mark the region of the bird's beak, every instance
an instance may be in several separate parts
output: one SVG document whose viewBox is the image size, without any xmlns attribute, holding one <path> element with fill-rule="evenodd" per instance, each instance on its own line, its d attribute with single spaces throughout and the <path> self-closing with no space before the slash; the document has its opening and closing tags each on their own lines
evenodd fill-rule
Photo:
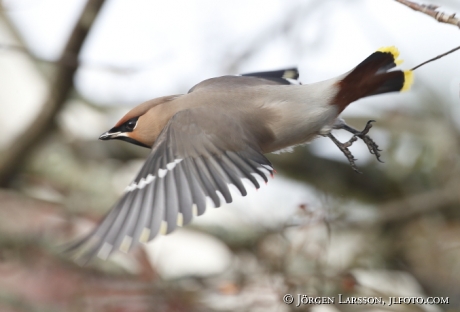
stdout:
<svg viewBox="0 0 460 312">
<path fill-rule="evenodd" d="M 119 131 L 112 129 L 102 134 L 99 138 L 101 140 L 109 140 L 114 139 L 121 140 L 140 146 L 148 148 L 151 148 L 151 146 L 146 145 L 130 137 L 128 133 Z M 110 132 L 113 131 L 115 132 Z"/>
<path fill-rule="evenodd" d="M 108 140 L 113 139 L 118 136 L 119 136 L 120 132 L 111 133 L 108 131 L 104 133 L 98 138 L 101 140 Z"/>
</svg>

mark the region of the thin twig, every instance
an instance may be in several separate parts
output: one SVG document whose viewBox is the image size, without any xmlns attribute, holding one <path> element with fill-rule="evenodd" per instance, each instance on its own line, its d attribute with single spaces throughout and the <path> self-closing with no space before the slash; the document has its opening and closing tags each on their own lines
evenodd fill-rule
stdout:
<svg viewBox="0 0 460 312">
<path fill-rule="evenodd" d="M 439 7 L 435 5 L 421 5 L 411 1 L 407 0 L 394 0 L 416 11 L 421 12 L 432 17 L 438 21 L 438 22 L 450 24 L 458 26 L 460 29 L 460 19 L 456 18 L 455 13 L 450 15 L 442 12 L 436 11 Z M 418 65 L 411 69 L 412 71 L 426 64 L 441 58 L 458 50 L 460 50 L 460 46 L 447 52 L 437 56 L 422 63 Z"/>
<path fill-rule="evenodd" d="M 438 21 L 438 22 L 450 24 L 455 25 L 460 28 L 460 19 L 459 19 L 455 17 L 455 13 L 450 15 L 442 12 L 436 11 L 438 8 L 438 6 L 432 5 L 421 5 L 411 1 L 405 0 L 394 0 L 416 11 L 421 12 L 432 17 Z"/>
<path fill-rule="evenodd" d="M 426 64 L 441 58 L 445 56 L 458 50 L 460 50 L 460 46 L 457 47 L 447 52 L 437 56 L 422 63 L 418 65 L 411 69 L 413 71 L 418 68 Z"/>
</svg>

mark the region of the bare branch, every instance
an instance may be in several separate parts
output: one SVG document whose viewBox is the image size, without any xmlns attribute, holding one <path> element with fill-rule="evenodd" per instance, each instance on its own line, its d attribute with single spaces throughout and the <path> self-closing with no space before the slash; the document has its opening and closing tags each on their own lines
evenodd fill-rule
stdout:
<svg viewBox="0 0 460 312">
<path fill-rule="evenodd" d="M 450 24 L 458 26 L 460 29 L 460 19 L 456 18 L 455 13 L 450 15 L 436 10 L 440 7 L 439 6 L 433 5 L 421 5 L 411 1 L 407 0 L 394 0 L 416 11 L 421 12 L 432 17 L 438 21 L 438 22 Z M 437 56 L 422 63 L 418 65 L 410 70 L 414 70 L 426 64 L 441 58 L 458 50 L 460 50 L 460 46 L 447 52 Z"/>
<path fill-rule="evenodd" d="M 0 160 L 0 186 L 7 186 L 13 179 L 20 170 L 22 165 L 30 153 L 47 135 L 53 128 L 55 118 L 59 111 L 63 107 L 73 88 L 73 77 L 78 67 L 59 66 L 56 74 L 52 82 L 50 95 L 39 114 L 28 129 L 23 132 L 17 139 L 7 150 L 8 151 Z M 71 54 L 78 55 L 85 39 L 101 7 L 105 0 L 89 0 L 85 8 L 66 45 L 62 59 L 65 58 L 65 54 Z"/>
<path fill-rule="evenodd" d="M 397 221 L 399 222 L 409 220 L 415 217 L 447 207 L 450 205 L 458 205 L 460 202 L 460 195 L 458 191 L 460 183 L 459 179 L 454 179 L 445 185 L 437 189 L 428 191 L 384 204 L 379 207 L 379 215 L 374 224 L 382 224 L 382 225 Z"/>
<path fill-rule="evenodd" d="M 422 192 L 390 201 L 379 206 L 378 213 L 375 219 L 367 221 L 360 220 L 346 221 L 343 223 L 338 222 L 338 225 L 350 228 L 374 228 L 378 226 L 385 226 L 389 224 L 402 223 L 406 222 L 420 216 L 434 212 L 453 205 L 458 205 L 460 202 L 460 195 L 458 191 L 460 183 L 460 179 L 453 179 L 445 185 L 435 189 Z"/>
<path fill-rule="evenodd" d="M 78 55 L 73 53 L 67 52 L 63 52 L 59 60 L 48 60 L 40 58 L 32 54 L 26 47 L 19 45 L 8 44 L 4 43 L 0 43 L 0 50 L 6 51 L 23 53 L 27 55 L 36 61 L 46 63 L 53 65 L 74 68 L 83 67 L 92 69 L 109 71 L 120 74 L 128 74 L 136 72 L 146 67 L 144 66 L 135 68 L 123 67 L 105 64 L 90 63 L 86 62 L 82 62 L 78 59 Z"/>
<path fill-rule="evenodd" d="M 455 17 L 455 13 L 450 15 L 436 10 L 440 7 L 433 5 L 421 5 L 411 1 L 407 0 L 394 0 L 416 11 L 421 12 L 432 17 L 438 21 L 438 22 L 450 24 L 455 25 L 460 28 L 460 19 L 459 19 Z"/>
</svg>

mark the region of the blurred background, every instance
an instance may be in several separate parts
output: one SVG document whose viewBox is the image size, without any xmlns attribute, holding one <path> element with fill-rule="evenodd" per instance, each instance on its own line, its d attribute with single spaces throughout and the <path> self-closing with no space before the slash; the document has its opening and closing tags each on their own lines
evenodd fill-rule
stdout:
<svg viewBox="0 0 460 312">
<path fill-rule="evenodd" d="M 0 18 L 0 311 L 381 311 L 460 311 L 460 51 L 416 70 L 414 86 L 409 92 L 371 97 L 352 104 L 342 115 L 350 125 L 362 130 L 369 119 L 377 120 L 369 135 L 381 146 L 383 163 L 377 162 L 361 141 L 351 146 L 362 174 L 354 173 L 343 155 L 329 139 L 321 138 L 288 154 L 268 155 L 278 173 L 267 185 L 219 209 L 210 209 L 190 225 L 126 254 L 120 252 L 107 261 L 97 260 L 82 268 L 60 252 L 64 244 L 89 232 L 113 205 L 142 164 L 149 150 L 122 142 L 96 140 L 133 106 L 156 97 L 187 92 L 196 82 L 215 76 L 298 66 L 302 83 L 310 83 L 334 77 L 351 69 L 381 46 L 398 46 L 406 69 L 460 45 L 459 28 L 439 23 L 392 0 L 291 0 L 214 1 L 210 0 L 133 1 L 119 0 L 2 0 Z M 397 305 L 389 307 L 362 305 L 286 305 L 281 300 L 285 293 L 313 296 L 392 296 L 449 297 L 449 305 Z M 460 13 L 459 0 L 431 0 L 445 12 Z M 338 130 L 336 136 L 344 142 L 351 136 Z"/>
</svg>

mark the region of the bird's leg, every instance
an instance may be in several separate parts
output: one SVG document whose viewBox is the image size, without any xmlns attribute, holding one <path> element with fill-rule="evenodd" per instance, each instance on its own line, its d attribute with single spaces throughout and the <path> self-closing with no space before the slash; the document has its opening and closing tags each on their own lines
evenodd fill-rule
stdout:
<svg viewBox="0 0 460 312">
<path fill-rule="evenodd" d="M 339 141 L 330 133 L 326 134 L 325 135 L 331 139 L 334 143 L 343 153 L 347 158 L 353 170 L 358 173 L 362 173 L 357 169 L 355 162 L 356 159 L 355 159 L 351 152 L 348 148 L 350 146 L 358 139 L 355 135 L 348 141 L 344 143 L 343 143 Z"/>
<path fill-rule="evenodd" d="M 374 154 L 379 162 L 383 162 L 380 158 L 381 156 L 379 152 L 381 151 L 378 146 L 367 134 L 372 127 L 372 123 L 376 121 L 374 120 L 369 120 L 366 125 L 364 129 L 361 131 L 359 131 L 349 126 L 345 123 L 341 123 L 334 126 L 334 129 L 342 129 L 347 131 L 351 133 L 356 137 L 360 138 L 367 146 L 371 154 Z"/>
</svg>

